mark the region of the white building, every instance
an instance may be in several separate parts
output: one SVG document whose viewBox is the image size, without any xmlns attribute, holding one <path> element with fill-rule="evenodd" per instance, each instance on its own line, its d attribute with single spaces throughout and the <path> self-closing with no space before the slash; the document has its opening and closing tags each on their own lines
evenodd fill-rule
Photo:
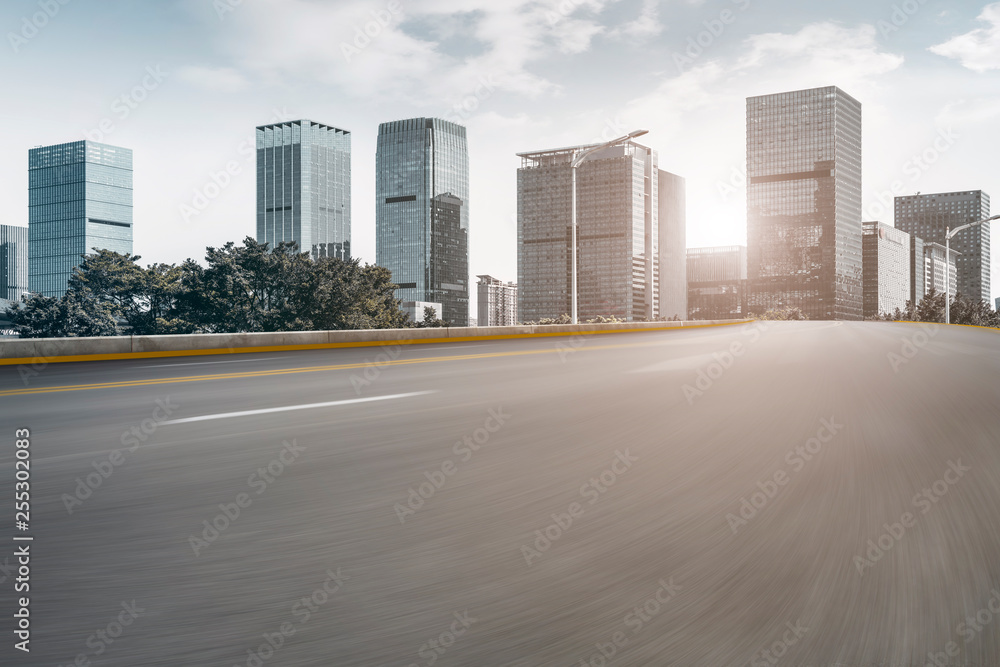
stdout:
<svg viewBox="0 0 1000 667">
<path fill-rule="evenodd" d="M 505 283 L 488 275 L 478 275 L 479 281 L 477 285 L 478 291 L 477 322 L 478 326 L 513 326 L 517 324 L 517 284 L 512 282 Z"/>
</svg>

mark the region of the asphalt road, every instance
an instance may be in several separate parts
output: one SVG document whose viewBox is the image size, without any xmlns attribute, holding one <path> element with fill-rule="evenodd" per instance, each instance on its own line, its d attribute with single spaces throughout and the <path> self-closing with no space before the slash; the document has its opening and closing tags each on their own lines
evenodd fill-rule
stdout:
<svg viewBox="0 0 1000 667">
<path fill-rule="evenodd" d="M 239 666 L 748 665 L 1000 665 L 1000 333 L 970 328 L 879 323 L 788 322 L 647 333 L 199 358 L 47 365 L 36 369 L 0 368 L 1 564 L 15 565 L 14 548 L 30 543 L 30 655 L 13 649 L 14 571 L 2 572 L 0 665 Z M 27 532 L 14 529 L 15 429 L 30 429 L 32 515 Z"/>
</svg>

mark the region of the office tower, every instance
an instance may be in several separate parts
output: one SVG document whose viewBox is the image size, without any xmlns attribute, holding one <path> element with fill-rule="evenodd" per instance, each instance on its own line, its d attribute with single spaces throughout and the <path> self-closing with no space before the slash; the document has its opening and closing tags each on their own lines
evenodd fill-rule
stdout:
<svg viewBox="0 0 1000 667">
<path fill-rule="evenodd" d="M 908 299 L 914 306 L 918 305 L 926 293 L 926 265 L 924 240 L 914 234 L 910 234 L 909 264 L 910 266 L 910 287 Z"/>
<path fill-rule="evenodd" d="M 634 142 L 597 151 L 588 156 L 577 170 L 577 249 L 578 318 L 583 321 L 601 316 L 613 316 L 627 321 L 650 320 L 660 317 L 660 261 L 677 256 L 675 249 L 665 256 L 660 253 L 662 217 L 669 217 L 671 243 L 678 237 L 683 244 L 683 220 L 676 219 L 678 207 L 683 215 L 683 180 L 658 169 L 656 152 Z M 557 318 L 571 311 L 571 162 L 579 152 L 595 146 L 582 146 L 518 154 L 522 161 L 518 174 L 518 321 L 535 321 L 545 318 Z M 665 211 L 661 195 L 665 191 L 673 199 Z M 686 294 L 679 297 L 681 305 L 686 301 Z M 671 309 L 679 307 L 673 299 Z"/>
<path fill-rule="evenodd" d="M 659 316 L 664 319 L 675 318 L 684 320 L 688 311 L 686 235 L 686 196 L 685 181 L 682 177 L 660 169 L 658 181 L 658 262 Z"/>
<path fill-rule="evenodd" d="M 750 310 L 757 313 L 776 308 L 799 307 L 809 319 L 859 320 L 862 316 L 861 181 L 861 104 L 835 86 L 747 98 L 747 166 L 748 270 Z"/>
<path fill-rule="evenodd" d="M 376 263 L 389 269 L 398 288 L 397 297 L 404 301 L 425 301 L 443 304 L 443 318 L 455 326 L 467 326 L 469 317 L 468 235 L 469 223 L 469 172 L 466 127 L 447 121 L 430 118 L 415 118 L 380 124 L 376 157 Z"/>
<path fill-rule="evenodd" d="M 701 320 L 736 319 L 746 317 L 747 311 L 746 299 L 747 267 L 747 251 L 745 246 L 744 245 L 687 249 L 687 265 L 688 319 Z"/>
<path fill-rule="evenodd" d="M 479 275 L 477 299 L 477 326 L 512 326 L 518 323 L 517 295 L 517 284 L 512 282 L 505 283 L 489 275 Z"/>
<path fill-rule="evenodd" d="M 945 292 L 945 266 L 946 246 L 926 241 L 924 245 L 925 255 L 924 265 L 925 269 L 925 293 L 930 293 L 932 289 L 939 294 Z M 952 299 L 958 291 L 957 268 L 961 255 L 952 248 L 948 265 L 948 294 Z"/>
<path fill-rule="evenodd" d="M 979 221 L 990 216 L 990 196 L 980 190 L 944 193 L 897 196 L 894 202 L 895 227 L 925 240 L 944 246 L 946 229 L 955 228 L 966 223 Z M 951 249 L 960 253 L 956 262 L 958 274 L 958 292 L 969 299 L 990 301 L 990 223 L 970 228 L 958 233 L 951 241 Z"/>
<path fill-rule="evenodd" d="M 77 142 L 29 149 L 29 290 L 47 296 L 60 297 L 66 292 L 68 279 L 82 260 L 81 256 L 102 249 L 130 255 L 133 248 L 132 173 L 133 157 L 132 150 L 88 141 Z"/>
<path fill-rule="evenodd" d="M 346 260 L 351 259 L 351 135 L 348 131 L 307 120 L 298 120 L 256 127 L 257 181 L 257 241 L 269 243 L 272 250 L 279 242 L 296 242 L 301 252 L 309 253 L 311 258 L 334 257 Z"/>
<path fill-rule="evenodd" d="M 910 235 L 884 223 L 872 221 L 863 223 L 863 313 L 865 318 L 894 313 L 896 309 L 904 310 L 911 291 L 910 256 L 911 241 Z"/>
<path fill-rule="evenodd" d="M 18 301 L 23 293 L 27 292 L 29 288 L 28 271 L 28 246 L 29 228 L 20 226 L 0 225 L 0 300 L 12 301 Z"/>
</svg>

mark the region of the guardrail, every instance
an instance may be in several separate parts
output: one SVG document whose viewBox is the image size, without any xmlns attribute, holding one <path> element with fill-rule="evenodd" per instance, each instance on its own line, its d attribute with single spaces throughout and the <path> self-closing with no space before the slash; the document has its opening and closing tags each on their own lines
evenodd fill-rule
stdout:
<svg viewBox="0 0 1000 667">
<path fill-rule="evenodd" d="M 0 365 L 43 362 L 47 363 L 120 359 L 208 355 L 338 348 L 417 344 L 554 336 L 607 334 L 740 324 L 751 320 L 714 320 L 709 321 L 641 322 L 568 325 L 523 325 L 508 327 L 459 327 L 439 328 L 214 334 L 194 334 L 147 336 L 88 337 L 44 339 L 0 339 Z"/>
</svg>

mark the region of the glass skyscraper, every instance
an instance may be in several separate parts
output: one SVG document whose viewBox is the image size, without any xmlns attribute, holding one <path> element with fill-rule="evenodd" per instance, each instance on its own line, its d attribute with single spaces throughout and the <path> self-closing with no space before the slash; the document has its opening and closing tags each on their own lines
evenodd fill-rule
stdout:
<svg viewBox="0 0 1000 667">
<path fill-rule="evenodd" d="M 656 151 L 634 142 L 593 152 L 578 168 L 577 185 L 578 318 L 582 321 L 608 315 L 628 321 L 651 320 L 661 316 L 686 316 L 686 296 L 684 256 L 684 180 L 658 168 Z M 582 146 L 518 154 L 523 159 L 518 174 L 518 309 L 521 322 L 557 317 L 571 313 L 571 162 L 580 151 L 594 146 Z M 665 288 L 669 294 L 669 312 L 663 311 L 661 297 Z M 665 273 L 670 284 L 661 283 Z"/>
<path fill-rule="evenodd" d="M 933 243 L 944 245 L 946 228 L 955 228 L 966 223 L 978 221 L 990 217 L 990 196 L 980 190 L 930 194 L 920 194 L 896 197 L 894 203 L 894 224 L 896 228 Z M 958 292 L 971 299 L 989 302 L 991 289 L 991 266 L 990 225 L 994 222 L 969 228 L 958 233 L 951 241 L 952 252 L 956 254 Z"/>
<path fill-rule="evenodd" d="M 312 258 L 333 257 L 348 260 L 351 256 L 351 135 L 348 131 L 306 120 L 299 120 L 256 127 L 257 179 L 257 241 L 269 243 L 272 249 L 280 242 L 296 242 L 301 252 L 309 253 Z"/>
<path fill-rule="evenodd" d="M 64 294 L 73 269 L 82 262 L 81 255 L 104 249 L 131 255 L 133 246 L 132 150 L 88 141 L 78 142 L 29 149 L 29 290 L 47 296 L 59 297 Z"/>
<path fill-rule="evenodd" d="M 398 288 L 397 299 L 442 303 L 442 318 L 455 326 L 468 326 L 469 302 L 468 234 L 469 226 L 469 170 L 466 128 L 453 122 L 431 118 L 416 118 L 380 124 L 376 157 L 376 263 L 389 269 Z"/>
<path fill-rule="evenodd" d="M 7 225 L 0 225 L 0 300 L 13 301 L 18 301 L 23 293 L 28 291 L 28 251 L 29 231 L 27 227 Z"/>
<path fill-rule="evenodd" d="M 747 98 L 747 188 L 749 309 L 756 314 L 775 308 L 799 307 L 809 319 L 860 320 L 862 316 L 861 139 L 862 135 L 861 103 L 834 86 Z"/>
</svg>

